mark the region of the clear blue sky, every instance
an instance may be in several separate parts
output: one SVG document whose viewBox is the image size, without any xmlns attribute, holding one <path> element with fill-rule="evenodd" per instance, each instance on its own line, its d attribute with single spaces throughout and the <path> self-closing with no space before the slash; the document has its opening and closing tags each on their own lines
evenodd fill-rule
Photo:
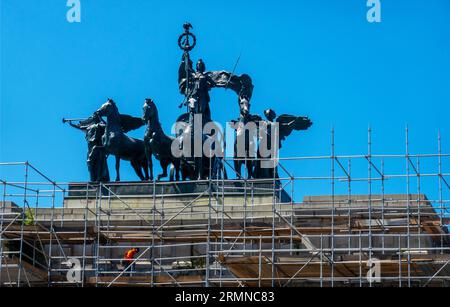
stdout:
<svg viewBox="0 0 450 307">
<path fill-rule="evenodd" d="M 404 153 L 404 125 L 409 124 L 412 153 L 436 152 L 438 129 L 442 133 L 444 151 L 450 152 L 450 2 L 446 0 L 382 0 L 382 23 L 372 25 L 366 21 L 366 0 L 218 1 L 82 0 L 82 22 L 71 24 L 66 21 L 66 0 L 1 0 L 1 36 L 0 161 L 30 161 L 58 181 L 82 181 L 88 178 L 85 162 L 86 146 L 82 134 L 60 123 L 63 117 L 89 117 L 109 96 L 116 100 L 122 113 L 140 116 L 144 98 L 151 97 L 158 103 L 162 125 L 168 131 L 180 112 L 177 108 L 182 99 L 177 90 L 177 69 L 182 54 L 176 43 L 184 21 L 190 21 L 198 38 L 198 47 L 191 53 L 194 59 L 203 58 L 209 70 L 232 70 L 238 56 L 243 53 L 236 73 L 250 73 L 255 83 L 252 111 L 257 114 L 270 107 L 281 113 L 308 115 L 315 123 L 310 131 L 296 134 L 285 143 L 281 156 L 303 156 L 330 154 L 330 127 L 336 127 L 336 154 L 362 154 L 367 152 L 367 126 L 373 126 L 373 153 Z M 231 91 L 213 90 L 212 97 L 213 118 L 221 123 L 239 116 L 235 96 Z M 123 180 L 135 179 L 128 164 L 124 169 Z M 291 167 L 294 174 L 301 177 L 303 168 Z M 144 129 L 133 133 L 136 137 L 143 137 Z M 327 164 L 319 169 L 329 169 Z M 113 175 L 113 163 L 109 163 Z M 307 166 L 315 170 L 319 166 Z"/>
</svg>

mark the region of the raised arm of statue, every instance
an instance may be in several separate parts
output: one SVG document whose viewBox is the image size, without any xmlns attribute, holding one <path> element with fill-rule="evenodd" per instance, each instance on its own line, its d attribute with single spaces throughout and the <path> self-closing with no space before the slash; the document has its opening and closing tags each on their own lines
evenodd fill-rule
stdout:
<svg viewBox="0 0 450 307">
<path fill-rule="evenodd" d="M 188 77 L 192 79 L 195 72 L 193 68 L 193 63 L 190 59 L 188 54 L 186 53 L 184 54 L 183 55 L 182 60 L 179 67 L 178 75 L 178 79 L 179 89 L 181 94 L 185 94 L 186 92 L 186 81 Z"/>
<path fill-rule="evenodd" d="M 86 132 L 88 127 L 87 126 L 83 126 L 80 124 L 74 124 L 71 122 L 70 121 L 69 125 L 74 128 L 81 131 Z"/>
</svg>

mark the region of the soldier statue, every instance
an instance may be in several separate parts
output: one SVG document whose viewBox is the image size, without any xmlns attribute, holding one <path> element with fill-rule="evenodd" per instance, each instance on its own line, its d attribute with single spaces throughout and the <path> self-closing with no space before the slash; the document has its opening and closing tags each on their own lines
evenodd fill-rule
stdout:
<svg viewBox="0 0 450 307">
<path fill-rule="evenodd" d="M 209 92 L 214 85 L 214 82 L 206 71 L 206 65 L 202 59 L 198 60 L 195 72 L 192 67 L 192 62 L 189 58 L 188 53 L 185 53 L 182 60 L 179 71 L 179 85 L 181 93 L 188 93 L 186 103 L 189 108 L 189 112 L 195 114 L 201 114 L 203 123 L 204 124 L 211 121 L 210 100 Z"/>
<path fill-rule="evenodd" d="M 107 162 L 107 154 L 102 142 L 102 138 L 105 132 L 106 125 L 97 117 L 94 116 L 85 121 L 82 121 L 77 124 L 68 123 L 73 127 L 84 132 L 88 147 L 87 160 L 87 164 L 91 182 L 110 182 L 110 177 Z"/>
</svg>

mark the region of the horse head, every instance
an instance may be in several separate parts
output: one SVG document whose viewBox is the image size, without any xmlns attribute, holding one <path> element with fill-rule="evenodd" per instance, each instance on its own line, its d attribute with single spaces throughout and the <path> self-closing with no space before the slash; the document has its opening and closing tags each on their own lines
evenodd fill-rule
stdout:
<svg viewBox="0 0 450 307">
<path fill-rule="evenodd" d="M 112 99 L 108 99 L 106 103 L 105 103 L 94 113 L 96 117 L 110 117 L 111 115 L 118 114 L 118 109 L 115 103 Z"/>
<path fill-rule="evenodd" d="M 106 103 L 105 103 L 95 112 L 93 117 L 96 118 L 101 119 L 102 117 L 106 117 L 107 119 L 106 123 L 107 129 L 107 131 L 122 131 L 121 123 L 121 119 L 119 111 L 115 103 L 112 99 L 108 99 Z"/>
<path fill-rule="evenodd" d="M 144 110 L 143 119 L 146 124 L 153 130 L 162 130 L 161 125 L 159 121 L 159 118 L 158 109 L 155 103 L 152 99 L 146 99 L 144 105 Z"/>
<path fill-rule="evenodd" d="M 145 122 L 149 122 L 154 120 L 156 116 L 157 119 L 158 112 L 157 114 L 157 109 L 156 105 L 152 99 L 147 98 L 144 103 L 144 111 L 143 118 Z"/>
<path fill-rule="evenodd" d="M 239 96 L 238 100 L 240 109 L 240 115 L 245 118 L 246 117 L 250 114 L 250 107 L 251 109 L 250 99 L 247 98 L 249 97 L 243 96 Z"/>
<path fill-rule="evenodd" d="M 271 122 L 273 122 L 276 118 L 277 116 L 274 110 L 270 109 L 268 109 L 264 111 L 264 114 L 267 120 Z"/>
</svg>

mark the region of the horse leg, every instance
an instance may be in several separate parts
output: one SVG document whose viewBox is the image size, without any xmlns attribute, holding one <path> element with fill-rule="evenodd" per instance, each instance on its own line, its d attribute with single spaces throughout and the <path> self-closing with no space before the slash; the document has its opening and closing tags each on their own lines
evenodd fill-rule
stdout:
<svg viewBox="0 0 450 307">
<path fill-rule="evenodd" d="M 175 166 L 172 164 L 171 163 L 170 170 L 169 181 L 172 182 L 174 181 L 175 175 Z"/>
<path fill-rule="evenodd" d="M 154 180 L 154 176 L 153 167 L 152 157 L 150 155 L 150 157 L 147 164 L 148 168 L 147 172 L 149 172 L 149 181 L 153 181 Z"/>
<path fill-rule="evenodd" d="M 153 181 L 154 177 L 153 169 L 152 152 L 150 146 L 151 145 L 146 144 L 145 147 L 145 152 L 146 158 L 148 162 L 148 168 L 150 172 L 150 181 Z"/>
<path fill-rule="evenodd" d="M 195 172 L 196 170 L 195 178 L 196 176 L 195 180 L 202 180 L 204 177 L 204 171 L 203 162 L 203 158 L 194 158 L 195 160 Z"/>
<path fill-rule="evenodd" d="M 190 176 L 189 175 L 190 172 L 189 167 L 187 164 L 187 163 L 184 162 L 183 164 L 180 164 L 180 169 L 182 177 L 183 182 L 188 180 Z"/>
<path fill-rule="evenodd" d="M 170 181 L 172 182 L 176 180 L 177 182 L 180 181 L 180 161 L 176 159 L 173 159 L 171 162 L 170 177 Z"/>
<path fill-rule="evenodd" d="M 143 169 L 144 173 L 144 179 L 145 181 L 149 181 L 150 180 L 149 171 L 148 163 L 147 159 L 143 159 L 140 164 L 140 167 Z"/>
<path fill-rule="evenodd" d="M 246 163 L 247 173 L 247 177 L 248 179 L 252 179 L 253 175 L 253 162 L 251 160 L 247 160 Z"/>
<path fill-rule="evenodd" d="M 145 178 L 142 172 L 141 165 L 140 163 L 135 160 L 131 160 L 131 164 L 136 174 L 140 179 L 141 181 L 145 181 Z"/>
<path fill-rule="evenodd" d="M 115 165 L 116 171 L 116 182 L 120 182 L 120 157 L 116 156 L 116 161 Z"/>
<path fill-rule="evenodd" d="M 157 181 L 160 181 L 162 178 L 166 178 L 168 176 L 167 172 L 167 168 L 169 164 L 167 161 L 161 161 L 161 167 L 163 171 L 163 173 L 159 175 L 158 176 Z"/>
<path fill-rule="evenodd" d="M 241 168 L 241 161 L 239 160 L 235 160 L 234 162 L 234 166 L 238 179 L 242 179 Z"/>
<path fill-rule="evenodd" d="M 256 179 L 260 179 L 262 178 L 261 169 L 261 155 L 259 154 L 259 150 L 258 148 L 257 159 L 256 161 L 255 159 L 253 170 L 253 177 Z"/>
<path fill-rule="evenodd" d="M 173 160 L 173 165 L 175 172 L 175 179 L 178 183 L 180 180 L 180 161 L 178 160 L 174 161 Z"/>
<path fill-rule="evenodd" d="M 226 168 L 223 168 L 223 172 L 222 176 L 223 174 L 223 179 L 226 180 L 228 180 L 228 176 Z"/>
</svg>

